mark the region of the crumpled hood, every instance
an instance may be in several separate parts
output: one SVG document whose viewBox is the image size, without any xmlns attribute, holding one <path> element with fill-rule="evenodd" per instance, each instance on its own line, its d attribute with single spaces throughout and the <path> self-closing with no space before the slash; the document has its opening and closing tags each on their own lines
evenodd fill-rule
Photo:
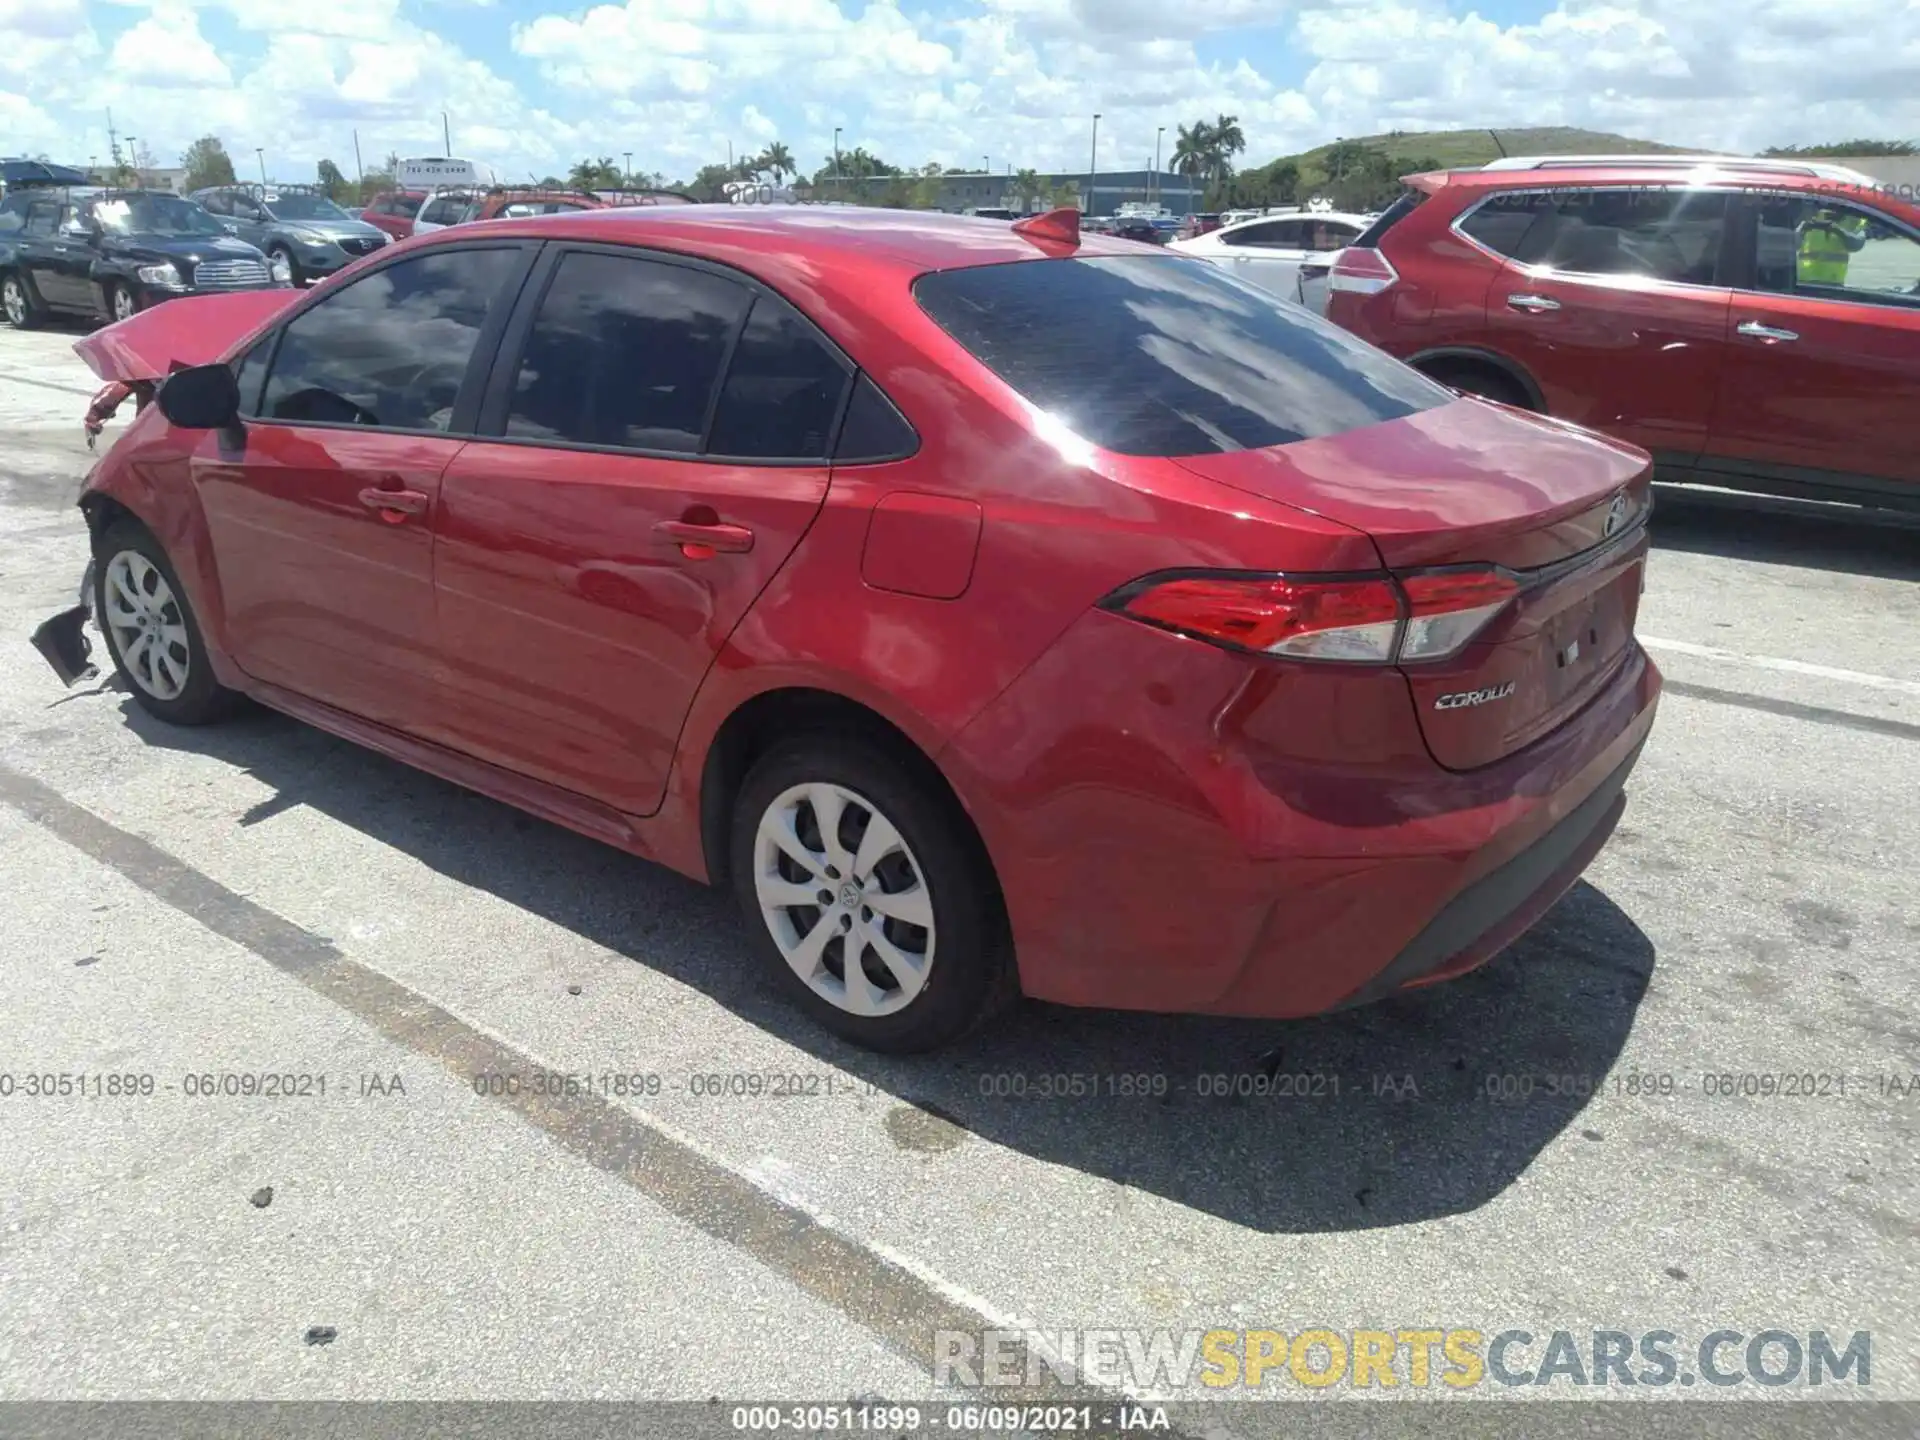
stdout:
<svg viewBox="0 0 1920 1440">
<path fill-rule="evenodd" d="M 73 348 L 103 382 L 128 382 L 159 379 L 178 369 L 215 362 L 228 356 L 273 317 L 301 299 L 304 292 L 289 288 L 271 288 L 219 294 L 181 297 L 103 327 L 75 341 Z"/>
</svg>

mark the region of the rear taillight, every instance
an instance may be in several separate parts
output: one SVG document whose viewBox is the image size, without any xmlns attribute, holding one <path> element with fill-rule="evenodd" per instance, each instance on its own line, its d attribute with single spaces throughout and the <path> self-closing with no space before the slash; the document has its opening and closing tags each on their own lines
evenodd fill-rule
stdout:
<svg viewBox="0 0 1920 1440">
<path fill-rule="evenodd" d="M 1459 652 L 1503 610 L 1520 588 L 1511 578 L 1492 570 L 1454 570 L 1413 575 L 1397 580 L 1384 576 L 1351 577 L 1192 575 L 1131 584 L 1104 602 L 1106 608 L 1158 627 L 1239 650 L 1297 659 L 1383 665 L 1443 660 Z"/>
<path fill-rule="evenodd" d="M 1397 655 L 1402 662 L 1447 659 L 1463 648 L 1519 593 L 1518 582 L 1497 571 L 1471 570 L 1431 572 L 1406 576 L 1399 582 L 1409 604 L 1409 618 Z"/>
<path fill-rule="evenodd" d="M 1374 294 L 1386 289 L 1399 279 L 1397 271 L 1380 251 L 1371 248 L 1349 247 L 1338 254 L 1330 270 L 1328 282 L 1330 291 L 1363 294 Z"/>
</svg>

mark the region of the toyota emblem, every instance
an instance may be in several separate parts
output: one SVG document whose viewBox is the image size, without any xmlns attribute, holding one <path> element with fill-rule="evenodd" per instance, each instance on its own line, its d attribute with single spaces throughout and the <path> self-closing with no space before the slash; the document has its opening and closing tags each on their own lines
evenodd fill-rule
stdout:
<svg viewBox="0 0 1920 1440">
<path fill-rule="evenodd" d="M 1622 492 L 1614 497 L 1609 506 L 1605 519 L 1602 538 L 1610 538 L 1627 523 L 1630 512 L 1630 503 L 1626 494 Z"/>
</svg>

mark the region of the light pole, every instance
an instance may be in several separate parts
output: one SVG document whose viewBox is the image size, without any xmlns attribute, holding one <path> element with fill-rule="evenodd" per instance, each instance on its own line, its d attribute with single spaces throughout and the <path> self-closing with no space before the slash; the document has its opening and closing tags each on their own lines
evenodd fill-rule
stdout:
<svg viewBox="0 0 1920 1440">
<path fill-rule="evenodd" d="M 1083 211 L 1089 218 L 1093 215 L 1094 191 L 1097 178 L 1097 143 L 1098 125 L 1101 115 L 1097 111 L 1092 117 L 1092 140 L 1090 150 L 1089 178 L 1088 191 Z"/>
<path fill-rule="evenodd" d="M 267 173 L 264 163 L 264 152 L 263 147 L 256 147 L 256 154 L 259 165 L 263 187 L 268 184 Z"/>
<path fill-rule="evenodd" d="M 836 189 L 841 191 L 844 199 L 843 175 L 841 162 L 840 139 L 842 127 L 835 127 L 833 134 L 834 166 Z"/>
<path fill-rule="evenodd" d="M 135 188 L 139 188 L 139 178 L 137 162 L 138 153 L 136 137 L 130 134 L 126 136 L 127 148 L 127 162 L 124 168 L 132 174 L 134 181 Z"/>
<path fill-rule="evenodd" d="M 447 112 L 443 111 L 443 140 L 445 148 L 445 154 L 447 158 L 452 158 L 452 149 L 450 135 L 450 123 Z"/>
<path fill-rule="evenodd" d="M 1158 203 L 1161 191 L 1160 178 L 1160 163 L 1165 126 L 1157 127 L 1153 172 L 1153 200 Z"/>
</svg>

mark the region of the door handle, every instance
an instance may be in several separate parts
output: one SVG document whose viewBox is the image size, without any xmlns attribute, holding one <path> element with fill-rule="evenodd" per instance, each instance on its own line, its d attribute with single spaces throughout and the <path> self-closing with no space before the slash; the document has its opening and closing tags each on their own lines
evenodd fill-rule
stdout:
<svg viewBox="0 0 1920 1440">
<path fill-rule="evenodd" d="M 1771 326 L 1755 321 L 1746 321 L 1737 326 L 1737 331 L 1740 335 L 1772 341 L 1793 341 L 1799 339 L 1798 332 Z"/>
<path fill-rule="evenodd" d="M 1508 295 L 1506 302 L 1509 308 L 1520 311 L 1531 312 L 1547 312 L 1556 311 L 1561 308 L 1560 302 L 1549 297 L 1527 293 Z"/>
<path fill-rule="evenodd" d="M 680 520 L 657 522 L 652 529 L 657 538 L 681 546 L 683 555 L 691 559 L 705 559 L 718 552 L 742 553 L 752 550 L 754 534 L 748 527 L 724 523 L 703 523 Z"/>
<path fill-rule="evenodd" d="M 429 504 L 429 496 L 422 492 L 407 489 L 368 487 L 359 492 L 358 499 L 363 506 L 378 513 L 381 519 L 388 523 L 402 523 L 407 517 L 425 513 Z"/>
</svg>

